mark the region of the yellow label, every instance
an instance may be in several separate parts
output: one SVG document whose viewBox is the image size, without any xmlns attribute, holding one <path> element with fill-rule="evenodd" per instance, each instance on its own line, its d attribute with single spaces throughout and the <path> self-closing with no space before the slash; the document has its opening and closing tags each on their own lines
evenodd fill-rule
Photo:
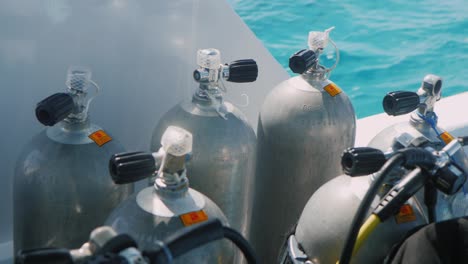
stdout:
<svg viewBox="0 0 468 264">
<path fill-rule="evenodd" d="M 397 224 L 405 223 L 409 222 L 414 221 L 416 220 L 416 216 L 413 209 L 410 204 L 404 204 L 400 209 L 397 215 L 395 216 Z"/>
<path fill-rule="evenodd" d="M 333 83 L 330 83 L 323 88 L 329 95 L 333 97 L 341 93 L 342 91 L 338 86 Z"/>
<path fill-rule="evenodd" d="M 112 140 L 112 138 L 106 133 L 102 130 L 99 130 L 89 135 L 88 137 L 92 140 L 100 147 L 108 142 Z"/>
<path fill-rule="evenodd" d="M 184 214 L 180 216 L 181 219 L 184 225 L 184 226 L 188 226 L 208 220 L 208 217 L 206 213 L 202 210 L 198 211 L 197 211 Z"/>
<path fill-rule="evenodd" d="M 454 138 L 452 135 L 447 132 L 443 132 L 440 136 L 441 138 L 444 142 L 446 144 L 450 143 Z"/>
</svg>

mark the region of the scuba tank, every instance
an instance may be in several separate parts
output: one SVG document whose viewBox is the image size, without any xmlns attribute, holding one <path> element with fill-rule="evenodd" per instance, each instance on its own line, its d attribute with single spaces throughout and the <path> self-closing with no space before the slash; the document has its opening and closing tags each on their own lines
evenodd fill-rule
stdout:
<svg viewBox="0 0 468 264">
<path fill-rule="evenodd" d="M 148 187 L 135 194 L 119 205 L 111 214 L 106 221 L 106 225 L 112 226 L 118 233 L 126 233 L 133 237 L 141 249 L 151 249 L 160 244 L 160 240 L 164 240 L 173 233 L 184 228 L 204 222 L 210 219 L 220 219 L 223 224 L 227 224 L 227 219 L 217 205 L 202 193 L 190 188 L 185 166 L 186 160 L 192 149 L 192 134 L 179 127 L 169 126 L 166 130 L 161 139 L 162 146 L 158 152 L 153 153 L 133 152 L 116 154 L 111 157 L 109 168 L 114 181 L 119 184 L 134 182 L 150 176 L 157 170 L 157 175 L 153 186 Z M 234 251 L 232 246 L 223 242 L 215 242 L 202 246 L 197 249 L 174 260 L 174 263 L 233 263 Z"/>
<path fill-rule="evenodd" d="M 429 146 L 437 150 L 442 148 L 454 138 L 447 131 L 437 126 L 438 117 L 434 111 L 435 103 L 441 98 L 442 84 L 442 79 L 438 76 L 430 74 L 425 76 L 420 87 L 416 93 L 407 91 L 399 91 L 388 93 L 383 100 L 383 105 L 385 112 L 389 115 L 396 116 L 406 114 L 411 112 L 409 122 L 404 122 L 396 124 L 386 128 L 377 134 L 370 142 L 367 146 L 379 149 L 383 151 L 395 151 L 401 148 L 413 146 L 416 147 L 422 147 Z M 465 192 L 467 187 L 465 186 L 460 192 L 452 196 L 448 196 L 442 193 L 437 194 L 437 206 L 434 213 L 436 217 L 435 221 L 439 221 L 467 215 L 464 210 L 468 207 L 465 203 Z M 463 151 L 459 151 L 454 157 L 457 161 L 466 171 L 468 168 L 468 159 Z M 422 202 L 422 192 L 418 192 L 417 195 Z M 430 211 L 425 213 L 432 214 Z"/>
<path fill-rule="evenodd" d="M 382 166 L 387 158 L 392 156 L 400 150 L 407 147 L 429 148 L 439 150 L 443 147 L 439 144 L 434 145 L 428 144 L 427 139 L 420 136 L 416 138 L 407 136 L 418 130 L 405 128 L 397 131 L 400 132 L 380 138 L 392 142 L 413 142 L 398 147 L 377 149 L 365 148 L 347 149 L 342 156 L 342 165 L 345 172 L 353 176 L 368 175 L 359 177 L 339 176 L 323 185 L 315 192 L 307 203 L 292 234 L 287 239 L 280 256 L 281 263 L 289 263 L 294 260 L 298 263 L 334 263 L 338 260 L 354 216 L 370 186 L 375 180 L 378 173 L 372 174 Z M 381 263 L 394 244 L 404 237 L 407 232 L 418 226 L 428 223 L 429 219 L 422 199 L 412 197 L 400 208 L 398 213 L 377 227 L 360 250 L 354 257 L 352 263 Z M 384 108 L 387 113 L 407 113 L 418 107 L 423 108 L 424 102 L 433 102 L 440 94 L 440 78 L 432 75 L 424 79 L 433 85 L 423 84 L 428 90 L 437 91 L 434 95 L 427 99 L 423 93 L 400 92 L 390 93 L 383 100 Z M 379 202 L 402 178 L 407 171 L 402 168 L 394 168 L 383 180 L 382 184 L 378 187 L 377 198 L 372 201 L 371 208 L 375 208 Z M 460 155 L 464 156 L 463 152 L 458 149 L 451 158 L 456 159 Z M 360 164 L 369 170 L 356 170 L 353 164 Z M 395 99 L 395 94 L 402 94 L 406 100 L 388 100 Z"/>
<path fill-rule="evenodd" d="M 258 123 L 257 167 L 253 216 L 250 240 L 256 251 L 260 260 L 266 263 L 273 263 L 286 233 L 293 227 L 307 201 L 318 187 L 342 172 L 339 164 L 341 151 L 346 148 L 353 146 L 355 138 L 355 112 L 348 97 L 338 86 L 327 78 L 336 65 L 330 68 L 320 65 L 318 58 L 329 41 L 335 47 L 338 59 L 338 50 L 333 42 L 327 37 L 332 28 L 323 32 L 309 32 L 309 49 L 297 52 L 290 58 L 289 65 L 293 72 L 302 74 L 282 82 L 270 92 L 262 106 Z"/>
<path fill-rule="evenodd" d="M 38 103 L 35 111 L 37 119 L 43 124 L 49 127 L 34 137 L 23 149 L 16 163 L 14 182 L 14 248 L 15 252 L 21 249 L 58 246 L 77 247 L 94 227 L 102 223 L 114 207 L 131 194 L 133 190 L 133 185 L 117 186 L 110 179 L 107 167 L 107 162 L 112 153 L 124 151 L 121 144 L 100 127 L 90 122 L 88 111 L 89 105 L 94 96 L 90 96 L 88 89 L 90 85 L 94 85 L 97 94 L 99 88 L 91 79 L 91 71 L 75 67 L 69 68 L 66 84 L 68 88 L 67 93 L 56 93 Z"/>
<path fill-rule="evenodd" d="M 315 192 L 307 203 L 291 235 L 287 237 L 280 255 L 280 263 L 311 263 L 336 263 L 339 257 L 354 216 L 366 192 L 373 180 L 372 176 L 351 177 L 347 175 L 341 175 L 326 183 Z M 421 205 L 412 197 L 400 210 L 400 214 L 380 225 L 371 235 L 366 243 L 354 258 L 352 263 L 380 263 L 394 244 L 400 240 L 408 231 L 416 227 L 427 223 Z M 377 194 L 380 199 L 389 189 L 389 185 L 385 182 L 385 187 Z M 372 208 L 379 204 L 379 199 L 375 199 L 372 204 Z"/>
<path fill-rule="evenodd" d="M 200 49 L 197 54 L 197 61 L 199 68 L 194 71 L 193 76 L 199 86 L 193 95 L 191 101 L 184 101 L 169 110 L 159 121 L 152 134 L 151 151 L 157 151 L 160 147 L 159 141 L 164 131 L 171 125 L 187 129 L 193 136 L 194 150 L 191 161 L 187 165 L 187 171 L 190 176 L 190 183 L 192 187 L 205 194 L 216 202 L 226 215 L 233 228 L 240 231 L 243 235 L 247 235 L 250 222 L 253 187 L 253 181 L 255 170 L 255 159 L 256 137 L 254 131 L 242 112 L 231 103 L 224 101 L 222 92 L 226 90 L 222 81 L 242 83 L 256 81 L 258 70 L 256 62 L 250 59 L 235 61 L 229 64 L 222 65 L 219 51 L 215 49 Z"/>
</svg>

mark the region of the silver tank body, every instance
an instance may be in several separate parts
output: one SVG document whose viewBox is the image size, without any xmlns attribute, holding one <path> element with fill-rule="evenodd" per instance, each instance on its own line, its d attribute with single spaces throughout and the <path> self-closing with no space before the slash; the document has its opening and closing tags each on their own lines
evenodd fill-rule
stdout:
<svg viewBox="0 0 468 264">
<path fill-rule="evenodd" d="M 228 219 L 231 226 L 246 236 L 249 231 L 251 213 L 252 195 L 254 190 L 252 185 L 255 172 L 255 159 L 256 137 L 252 128 L 240 110 L 228 102 L 223 102 L 227 110 L 226 119 L 221 118 L 209 101 L 195 97 L 190 101 L 185 101 L 177 105 L 167 112 L 159 121 L 152 134 L 151 151 L 156 151 L 161 147 L 160 138 L 169 125 L 177 126 L 188 130 L 193 136 L 193 151 L 191 160 L 186 165 L 187 173 L 190 177 L 190 186 L 206 195 L 220 207 Z"/>
<path fill-rule="evenodd" d="M 371 147 L 386 151 L 390 149 L 394 149 L 395 144 L 395 139 L 404 133 L 403 140 L 399 140 L 404 144 L 409 144 L 412 142 L 410 141 L 417 142 L 424 140 L 428 141 L 430 146 L 436 149 L 442 149 L 444 145 L 437 136 L 437 135 L 430 125 L 426 124 L 422 119 L 412 116 L 411 116 L 409 121 L 396 124 L 386 128 L 380 132 L 369 142 L 368 146 Z M 436 220 L 439 221 L 450 219 L 456 217 L 460 217 L 468 215 L 468 196 L 465 195 L 463 189 L 456 194 L 451 196 L 438 192 L 438 196 L 436 208 Z M 468 159 L 464 151 L 460 151 L 456 154 L 455 159 L 459 165 L 463 166 L 464 170 L 468 172 Z M 416 196 L 422 204 L 424 200 L 423 191 L 419 191 Z M 468 182 L 465 182 L 464 189 L 468 191 Z M 437 126 L 438 131 L 446 131 Z M 403 142 L 407 139 L 407 142 Z"/>
<path fill-rule="evenodd" d="M 162 241 L 175 232 L 185 227 L 178 213 L 164 212 L 161 209 L 160 199 L 153 186 L 146 188 L 132 196 L 118 206 L 106 220 L 106 225 L 112 226 L 118 233 L 126 233 L 132 236 L 136 241 L 140 249 L 153 249 L 158 246 L 157 241 Z M 218 240 L 202 246 L 174 259 L 173 263 L 233 263 L 234 259 L 235 250 L 232 244 L 226 240 Z M 220 219 L 224 225 L 228 224 L 226 217 L 214 202 L 202 194 L 190 188 L 187 193 L 189 202 L 185 201 L 186 208 L 174 208 L 178 206 L 178 201 L 174 199 L 166 206 L 174 212 L 192 207 L 205 212 L 209 219 L 216 218 Z"/>
<path fill-rule="evenodd" d="M 333 97 L 321 88 L 332 82 L 328 80 L 319 81 L 305 75 L 301 75 L 282 82 L 266 97 L 262 107 L 258 123 L 257 136 L 258 136 L 257 165 L 252 228 L 250 239 L 260 259 L 265 263 L 273 263 L 287 232 L 295 225 L 305 204 L 312 194 L 324 183 L 342 173 L 340 163 L 340 157 L 344 149 L 353 146 L 355 138 L 355 112 L 347 95 L 343 92 Z"/>
<path fill-rule="evenodd" d="M 353 218 L 371 182 L 371 176 L 353 177 L 345 175 L 341 175 L 328 182 L 316 191 L 307 203 L 298 222 L 295 232 L 296 239 L 301 246 L 308 257 L 315 264 L 320 264 L 335 263 L 339 258 Z M 351 263 L 364 263 L 368 264 L 381 263 L 393 245 L 403 238 L 407 232 L 417 226 L 425 224 L 426 220 L 420 204 L 415 199 L 411 198 L 408 203 L 412 208 L 416 218 L 413 221 L 397 224 L 395 217 L 391 217 L 385 222 L 379 225 L 364 243 L 361 249 L 353 259 Z M 379 199 L 377 198 L 373 201 L 372 208 L 378 205 Z"/>
<path fill-rule="evenodd" d="M 90 232 L 97 226 L 102 225 L 108 215 L 118 204 L 132 193 L 133 185 L 118 186 L 113 183 L 108 171 L 108 164 L 111 154 L 124 151 L 121 144 L 114 139 L 100 147 L 88 138 L 89 134 L 101 128 L 87 123 L 67 127 L 63 121 L 52 127 L 47 129 L 37 135 L 24 147 L 16 164 L 14 183 L 14 244 L 15 252 L 20 249 L 43 247 L 57 247 L 76 248 L 88 240 Z"/>
</svg>

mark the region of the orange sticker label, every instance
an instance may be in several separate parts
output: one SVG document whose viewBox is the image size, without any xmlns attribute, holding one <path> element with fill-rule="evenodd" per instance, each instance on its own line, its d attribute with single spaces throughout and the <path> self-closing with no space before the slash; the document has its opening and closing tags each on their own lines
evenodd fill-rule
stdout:
<svg viewBox="0 0 468 264">
<path fill-rule="evenodd" d="M 397 215 L 395 216 L 397 224 L 405 223 L 409 222 L 414 221 L 416 220 L 416 216 L 413 209 L 410 204 L 404 204 L 400 209 Z"/>
<path fill-rule="evenodd" d="M 452 135 L 447 132 L 443 132 L 440 136 L 441 138 L 444 142 L 446 144 L 450 143 L 454 138 Z"/>
<path fill-rule="evenodd" d="M 330 83 L 323 88 L 329 95 L 333 97 L 341 93 L 342 91 L 338 86 L 333 83 Z"/>
<path fill-rule="evenodd" d="M 112 140 L 112 138 L 106 133 L 102 130 L 99 130 L 89 135 L 88 137 L 92 140 L 100 147 L 108 142 Z"/>
<path fill-rule="evenodd" d="M 184 225 L 185 226 L 189 226 L 198 223 L 208 220 L 208 217 L 206 213 L 202 210 L 198 211 L 197 211 L 184 214 L 180 216 L 181 219 Z"/>
</svg>

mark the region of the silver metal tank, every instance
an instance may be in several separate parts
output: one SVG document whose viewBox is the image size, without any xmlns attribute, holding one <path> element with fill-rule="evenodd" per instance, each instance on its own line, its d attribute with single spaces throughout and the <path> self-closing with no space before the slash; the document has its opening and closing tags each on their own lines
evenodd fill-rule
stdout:
<svg viewBox="0 0 468 264">
<path fill-rule="evenodd" d="M 44 124 L 51 126 L 36 136 L 24 147 L 16 164 L 13 190 L 14 194 L 14 250 L 42 247 L 79 247 L 96 225 L 101 225 L 113 208 L 132 193 L 133 189 L 131 185 L 119 186 L 113 183 L 107 169 L 107 161 L 113 153 L 123 151 L 123 147 L 109 132 L 90 122 L 87 111 L 91 99 L 88 95 L 88 84 L 95 84 L 91 79 L 91 72 L 74 67 L 69 70 L 67 82 L 68 92 L 55 94 L 40 102 L 36 109 L 37 118 Z"/>
<path fill-rule="evenodd" d="M 150 176 L 158 168 L 157 176 L 153 186 L 144 189 L 130 197 L 115 209 L 106 221 L 106 225 L 112 226 L 118 233 L 126 233 L 132 236 L 137 242 L 140 249 L 151 249 L 160 246 L 160 241 L 165 239 L 174 232 L 183 228 L 203 222 L 209 219 L 216 218 L 220 219 L 225 225 L 229 222 L 215 203 L 201 193 L 189 187 L 188 173 L 185 167 L 186 156 L 192 151 L 192 135 L 187 131 L 178 127 L 170 126 L 163 135 L 161 141 L 162 147 L 158 152 L 151 154 L 133 153 L 126 153 L 114 155 L 111 160 L 111 173 L 120 179 L 127 178 L 131 181 Z M 178 258 L 174 259 L 174 263 L 234 263 L 234 247 L 226 241 L 215 241 L 198 248 Z M 150 162 L 149 166 L 144 164 Z"/>
<path fill-rule="evenodd" d="M 200 67 L 194 73 L 194 78 L 200 85 L 193 95 L 191 101 L 185 101 L 177 105 L 167 112 L 159 121 L 152 134 L 151 151 L 157 151 L 161 146 L 159 140 L 169 125 L 178 126 L 192 132 L 194 149 L 191 161 L 186 165 L 192 187 L 205 194 L 216 202 L 227 216 L 232 227 L 239 231 L 246 237 L 250 224 L 253 184 L 255 169 L 255 159 L 256 137 L 254 131 L 244 115 L 236 106 L 223 100 L 222 92 L 224 88 L 223 79 L 232 82 L 252 82 L 256 80 L 258 71 L 254 60 L 241 60 L 233 62 L 229 65 L 222 65 L 219 51 L 215 49 L 203 49 L 198 51 L 197 61 Z"/>
<path fill-rule="evenodd" d="M 360 203 L 368 189 L 374 175 L 359 177 L 353 177 L 342 175 L 328 182 L 313 194 L 304 209 L 292 236 L 288 237 L 280 255 L 281 263 L 335 263 L 339 258 L 347 235 L 354 216 Z M 382 151 L 389 155 L 403 148 L 410 147 L 430 147 L 440 150 L 446 144 L 436 135 L 435 128 L 440 135 L 444 131 L 437 127 L 435 123 L 430 124 L 426 120 L 434 120 L 433 108 L 435 101 L 440 98 L 441 82 L 440 77 L 433 75 L 427 75 L 424 79 L 422 86 L 417 93 L 399 91 L 388 94 L 384 99 L 383 103 L 385 111 L 389 114 L 396 115 L 404 114 L 419 108 L 411 115 L 411 121 L 386 128 L 374 138 L 369 145 Z M 427 223 L 429 219 L 421 190 L 416 196 L 409 199 L 399 214 L 379 225 L 353 259 L 351 263 L 381 263 L 395 243 L 399 242 L 411 228 Z M 384 194 L 403 176 L 406 170 L 396 170 L 387 177 L 371 207 L 375 208 Z M 437 213 L 439 219 L 448 217 L 448 212 L 439 209 L 447 208 L 447 203 L 442 197 L 449 197 L 439 191 L 437 203 Z M 465 157 L 463 151 L 457 151 L 454 159 L 463 162 Z"/>
<path fill-rule="evenodd" d="M 281 255 L 282 259 L 288 254 L 297 256 L 304 253 L 303 261 L 293 262 L 288 262 L 283 259 L 280 263 L 306 263 L 315 264 L 336 263 L 339 258 L 354 216 L 372 180 L 372 176 L 352 177 L 345 175 L 341 175 L 326 183 L 315 192 L 305 206 L 292 236 L 286 239 L 286 247 L 282 249 Z M 350 263 L 381 263 L 393 245 L 403 238 L 408 231 L 427 222 L 421 206 L 415 199 L 411 198 L 404 207 L 412 211 L 411 216 L 406 219 L 399 217 L 392 217 L 377 227 Z M 375 208 L 384 192 L 380 192 L 379 199 L 374 200 L 371 208 Z"/>
<path fill-rule="evenodd" d="M 254 206 L 250 240 L 256 251 L 260 260 L 266 263 L 273 263 L 276 259 L 278 252 L 287 232 L 295 225 L 305 204 L 312 194 L 324 183 L 342 173 L 340 165 L 340 155 L 344 149 L 353 146 L 355 138 L 355 113 L 349 98 L 338 86 L 327 78 L 334 67 L 327 69 L 318 63 L 319 56 L 328 41 L 334 44 L 328 37 L 329 30 L 324 32 L 310 32 L 309 39 L 310 50 L 302 50 L 290 57 L 290 66 L 293 71 L 302 74 L 281 83 L 271 91 L 264 101 L 260 114 L 257 131 L 258 141 Z M 323 41 L 317 44 L 318 40 Z"/>
<path fill-rule="evenodd" d="M 409 121 L 396 124 L 386 128 L 379 133 L 369 142 L 368 146 L 379 149 L 383 151 L 395 151 L 401 148 L 411 146 L 429 146 L 437 150 L 441 149 L 453 139 L 449 133 L 437 125 L 437 116 L 434 110 L 435 103 L 441 98 L 442 84 L 442 79 L 438 76 L 431 74 L 427 74 L 424 78 L 421 85 L 416 94 L 412 96 L 415 103 L 417 109 L 410 114 Z M 465 193 L 468 187 L 468 183 L 465 183 L 465 187 L 456 194 L 451 196 L 438 192 L 436 212 L 436 220 L 439 221 L 467 215 L 468 206 L 464 206 L 459 202 L 464 201 L 468 202 L 465 197 Z M 410 100 L 411 94 L 400 96 L 389 93 L 383 103 L 384 108 L 388 114 L 393 115 L 405 114 L 412 110 L 416 107 L 411 108 Z M 468 159 L 466 155 L 463 151 L 459 151 L 455 157 L 458 164 L 468 171 Z M 404 106 L 400 112 L 392 110 L 397 104 Z M 421 202 L 423 201 L 423 192 L 421 191 L 416 195 Z"/>
</svg>

